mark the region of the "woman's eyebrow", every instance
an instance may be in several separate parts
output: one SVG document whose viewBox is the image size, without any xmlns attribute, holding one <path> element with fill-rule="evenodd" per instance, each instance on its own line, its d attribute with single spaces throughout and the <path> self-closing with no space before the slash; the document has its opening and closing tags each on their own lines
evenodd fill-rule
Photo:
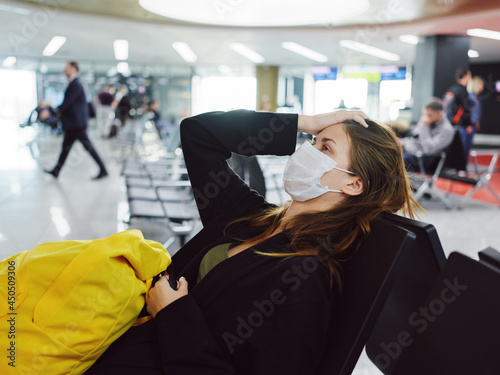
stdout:
<svg viewBox="0 0 500 375">
<path fill-rule="evenodd" d="M 322 141 L 323 143 L 331 141 L 332 142 L 336 145 L 336 143 L 333 139 L 324 137 L 323 136 Z"/>
</svg>

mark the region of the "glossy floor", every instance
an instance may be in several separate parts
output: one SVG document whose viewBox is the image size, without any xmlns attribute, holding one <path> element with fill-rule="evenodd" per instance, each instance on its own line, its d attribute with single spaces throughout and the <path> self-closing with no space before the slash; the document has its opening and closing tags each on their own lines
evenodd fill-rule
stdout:
<svg viewBox="0 0 500 375">
<path fill-rule="evenodd" d="M 164 243 L 171 235 L 164 223 L 137 219 L 129 226 L 122 221 L 127 219 L 128 209 L 123 178 L 120 174 L 123 158 L 129 151 L 126 143 L 119 139 L 104 139 L 93 129 L 90 134 L 98 151 L 104 159 L 109 171 L 109 177 L 96 181 L 90 179 L 99 173 L 97 166 L 80 144 L 76 143 L 58 180 L 43 172 L 43 168 L 51 168 L 56 162 L 62 141 L 62 136 L 56 136 L 44 129 L 22 128 L 10 121 L 0 121 L 0 259 L 31 248 L 40 243 L 52 241 L 101 238 L 128 228 L 142 229 L 145 237 Z M 422 220 L 431 223 L 436 227 L 446 253 L 458 251 L 475 258 L 478 251 L 488 246 L 500 249 L 500 208 L 477 202 L 470 202 L 461 210 L 447 210 L 441 202 L 423 201 L 427 213 L 420 216 Z M 378 369 L 363 355 L 355 370 L 354 374 L 379 374 Z M 269 160 L 261 160 L 270 174 L 270 168 L 283 168 L 285 159 L 281 158 L 268 165 Z M 278 202 L 281 198 L 274 190 L 268 195 L 271 201 Z M 169 249 L 172 253 L 176 250 L 177 244 L 173 243 Z M 270 178 L 267 185 L 272 186 L 276 181 Z"/>
</svg>

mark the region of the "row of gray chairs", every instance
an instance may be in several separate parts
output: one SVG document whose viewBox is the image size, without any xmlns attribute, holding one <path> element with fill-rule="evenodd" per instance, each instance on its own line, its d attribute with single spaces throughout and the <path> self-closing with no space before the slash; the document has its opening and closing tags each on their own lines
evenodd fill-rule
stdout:
<svg viewBox="0 0 500 375">
<path fill-rule="evenodd" d="M 194 222 L 199 219 L 191 187 L 183 161 L 181 157 L 167 158 L 152 162 L 141 161 L 136 158 L 125 160 L 122 171 L 124 177 L 129 207 L 129 222 L 136 218 L 141 218 L 164 221 L 179 240 L 181 246 L 185 243 L 186 239 L 191 233 L 194 227 Z"/>
<path fill-rule="evenodd" d="M 468 162 L 467 158 L 459 131 L 455 130 L 454 136 L 451 144 L 443 151 L 437 154 L 429 155 L 417 155 L 419 163 L 419 173 L 410 175 L 413 185 L 417 186 L 414 197 L 418 200 L 427 193 L 438 198 L 445 203 L 447 208 L 451 208 L 455 206 L 458 208 L 463 208 L 465 204 L 478 189 L 486 189 L 495 199 L 500 207 L 500 197 L 496 191 L 489 186 L 489 181 L 495 170 L 499 152 L 489 153 L 492 157 L 488 166 L 482 170 L 480 169 L 477 161 L 477 156 L 482 152 L 473 150 L 469 153 L 472 160 L 473 169 L 468 171 Z M 458 203 L 454 203 L 450 194 L 454 182 L 463 183 L 472 186 L 464 197 L 455 197 Z M 450 189 L 446 193 L 434 186 L 438 178 L 446 180 L 450 182 Z M 437 161 L 429 168 L 424 168 L 430 158 Z"/>
</svg>

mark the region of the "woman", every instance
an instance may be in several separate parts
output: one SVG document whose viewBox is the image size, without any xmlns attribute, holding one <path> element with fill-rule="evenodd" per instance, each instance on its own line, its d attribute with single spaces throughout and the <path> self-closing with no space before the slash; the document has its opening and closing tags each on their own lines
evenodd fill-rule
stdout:
<svg viewBox="0 0 500 375">
<path fill-rule="evenodd" d="M 303 116 L 244 111 L 208 113 L 184 120 L 180 129 L 186 162 L 204 229 L 174 255 L 168 276 L 162 277 L 147 294 L 147 310 L 155 319 L 131 329 L 112 345 L 90 370 L 89 374 L 313 374 L 318 368 L 326 342 L 326 328 L 336 301 L 336 292 L 340 285 L 338 261 L 349 253 L 361 236 L 369 231 L 371 221 L 384 211 L 395 212 L 402 209 L 412 215 L 413 204 L 400 148 L 394 136 L 386 128 L 368 120 L 362 112 L 341 111 L 320 116 Z M 293 199 L 280 208 L 269 204 L 235 175 L 226 162 L 233 152 L 248 155 L 262 154 L 289 155 L 295 151 L 297 130 L 317 136 L 314 145 L 304 144 L 291 157 L 284 174 L 285 188 Z"/>
</svg>

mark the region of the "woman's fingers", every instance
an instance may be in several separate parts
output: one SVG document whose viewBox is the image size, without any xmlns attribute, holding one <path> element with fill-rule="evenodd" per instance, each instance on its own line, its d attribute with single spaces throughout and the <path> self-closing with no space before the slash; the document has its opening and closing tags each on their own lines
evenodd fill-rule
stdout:
<svg viewBox="0 0 500 375">
<path fill-rule="evenodd" d="M 368 117 L 364 112 L 360 111 L 355 111 L 341 110 L 342 113 L 336 112 L 341 115 L 342 120 L 339 121 L 339 123 L 350 119 L 355 121 L 359 123 L 364 127 L 368 127 L 368 124 L 364 120 L 369 118 Z"/>
<path fill-rule="evenodd" d="M 188 285 L 186 280 L 183 276 L 178 282 L 178 286 L 177 290 L 173 290 L 170 285 L 168 279 L 165 277 L 161 277 L 156 283 L 154 287 L 150 289 L 146 295 L 147 310 L 154 318 L 158 312 L 176 300 L 188 294 Z"/>
<path fill-rule="evenodd" d="M 361 111 L 339 110 L 339 111 L 311 116 L 299 115 L 298 130 L 314 135 L 316 135 L 324 129 L 333 125 L 342 123 L 348 120 L 353 120 L 365 127 L 369 127 L 365 120 L 369 118 L 365 113 Z"/>
<path fill-rule="evenodd" d="M 368 116 L 362 112 L 358 112 L 360 113 L 356 113 L 355 116 L 354 120 L 359 123 L 363 126 L 367 128 L 368 126 L 368 125 L 365 120 L 366 119 L 368 119 Z"/>
<path fill-rule="evenodd" d="M 178 282 L 178 286 L 177 291 L 183 293 L 188 294 L 188 285 L 187 280 L 183 277 L 181 277 Z"/>
</svg>

